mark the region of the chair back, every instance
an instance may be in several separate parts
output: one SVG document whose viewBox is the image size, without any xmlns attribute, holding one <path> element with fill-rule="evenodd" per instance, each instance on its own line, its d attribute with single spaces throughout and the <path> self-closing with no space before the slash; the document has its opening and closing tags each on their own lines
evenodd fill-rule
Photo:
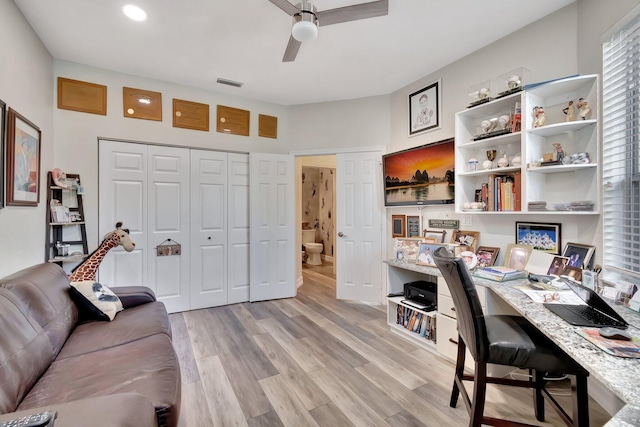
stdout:
<svg viewBox="0 0 640 427">
<path fill-rule="evenodd" d="M 446 248 L 442 247 L 436 250 L 433 255 L 434 260 L 450 290 L 455 308 L 459 335 L 466 345 L 475 361 L 487 361 L 489 346 L 483 312 L 476 288 L 466 265 L 461 258 L 452 257 Z"/>
</svg>

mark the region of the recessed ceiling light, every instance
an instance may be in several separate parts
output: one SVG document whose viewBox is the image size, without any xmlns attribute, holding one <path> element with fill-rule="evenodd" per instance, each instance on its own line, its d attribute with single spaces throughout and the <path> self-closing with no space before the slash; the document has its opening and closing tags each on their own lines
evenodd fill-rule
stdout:
<svg viewBox="0 0 640 427">
<path fill-rule="evenodd" d="M 145 20 L 147 16 L 145 11 L 138 7 L 133 5 L 126 5 L 123 9 L 124 14 L 131 19 L 137 21 L 143 21 Z"/>
</svg>

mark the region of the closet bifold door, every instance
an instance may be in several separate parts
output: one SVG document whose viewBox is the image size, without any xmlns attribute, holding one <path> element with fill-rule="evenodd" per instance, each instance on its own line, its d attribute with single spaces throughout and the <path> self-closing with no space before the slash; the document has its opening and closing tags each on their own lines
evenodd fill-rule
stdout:
<svg viewBox="0 0 640 427">
<path fill-rule="evenodd" d="M 191 150 L 191 196 L 190 200 L 191 214 L 191 260 L 190 264 L 191 278 L 190 291 L 191 309 L 197 309 L 228 304 L 227 269 L 228 246 L 227 241 L 227 185 L 227 153 L 199 150 Z"/>
</svg>

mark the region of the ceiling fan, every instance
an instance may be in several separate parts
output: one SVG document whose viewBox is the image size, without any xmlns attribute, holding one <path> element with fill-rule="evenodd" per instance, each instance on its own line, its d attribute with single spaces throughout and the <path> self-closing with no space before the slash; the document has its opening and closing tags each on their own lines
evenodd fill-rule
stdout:
<svg viewBox="0 0 640 427">
<path fill-rule="evenodd" d="M 292 32 L 283 57 L 283 62 L 289 62 L 294 61 L 302 42 L 314 40 L 317 35 L 319 25 L 323 26 L 381 16 L 388 15 L 388 0 L 380 0 L 321 11 L 317 11 L 315 6 L 309 0 L 303 0 L 295 6 L 286 0 L 268 0 L 272 3 L 288 14 L 293 17 L 293 23 Z"/>
</svg>

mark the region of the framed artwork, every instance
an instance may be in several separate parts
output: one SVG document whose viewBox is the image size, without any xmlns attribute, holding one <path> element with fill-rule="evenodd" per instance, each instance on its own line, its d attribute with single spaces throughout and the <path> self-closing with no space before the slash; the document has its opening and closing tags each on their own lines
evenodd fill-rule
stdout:
<svg viewBox="0 0 640 427">
<path fill-rule="evenodd" d="M 454 230 L 450 243 L 455 243 L 457 244 L 471 247 L 474 252 L 476 249 L 480 233 L 476 231 L 472 231 Z"/>
<path fill-rule="evenodd" d="M 438 243 L 444 243 L 445 240 L 446 230 L 432 230 L 427 229 L 423 230 L 423 237 L 426 239 L 433 239 Z"/>
<path fill-rule="evenodd" d="M 529 258 L 533 250 L 533 246 L 518 244 L 510 244 L 507 246 L 507 250 L 505 258 L 505 266 L 508 267 L 518 269 L 525 269 Z"/>
<path fill-rule="evenodd" d="M 560 255 L 561 239 L 561 223 L 548 223 L 520 222 L 516 221 L 516 244 L 521 244 L 530 246 L 534 249 L 553 254 Z"/>
<path fill-rule="evenodd" d="M 422 243 L 420 245 L 419 254 L 416 261 L 416 265 L 431 266 L 436 267 L 435 263 L 433 259 L 433 255 L 434 251 L 442 247 L 445 247 L 445 245 L 440 244 Z"/>
<path fill-rule="evenodd" d="M 406 215 L 392 215 L 392 237 L 406 237 L 406 227 L 405 229 Z"/>
<path fill-rule="evenodd" d="M 440 113 L 441 97 L 441 81 L 439 80 L 409 95 L 409 136 L 417 135 L 421 133 L 438 129 L 441 127 Z"/>
<path fill-rule="evenodd" d="M 5 163 L 4 161 L 5 145 L 5 130 L 6 126 L 5 122 L 6 118 L 6 104 L 0 99 L 0 210 L 4 205 L 4 181 L 5 171 L 4 167 Z"/>
<path fill-rule="evenodd" d="M 454 204 L 454 174 L 455 166 L 454 137 L 440 141 L 396 152 L 383 155 L 383 173 L 385 193 L 385 206 L 429 205 Z"/>
<path fill-rule="evenodd" d="M 489 266 L 493 266 L 497 258 L 500 249 L 499 247 L 495 247 L 479 246 L 476 252 L 477 260 L 477 266 L 481 268 Z"/>
<path fill-rule="evenodd" d="M 420 246 L 421 242 L 422 242 L 420 238 L 396 238 L 395 241 L 396 259 L 401 260 L 411 261 L 415 262 L 418 256 Z"/>
<path fill-rule="evenodd" d="M 568 263 L 569 258 L 560 256 L 554 257 L 548 270 L 546 275 L 555 275 L 559 276 L 563 274 Z"/>
<path fill-rule="evenodd" d="M 37 206 L 39 202 L 41 133 L 40 129 L 13 109 L 9 107 L 7 118 L 8 131 L 7 136 L 7 181 L 6 186 L 8 206 Z"/>
<path fill-rule="evenodd" d="M 406 216 L 406 226 L 407 228 L 406 233 L 406 237 L 420 237 L 420 216 Z"/>
<path fill-rule="evenodd" d="M 568 258 L 567 266 L 576 267 L 582 269 L 587 269 L 591 266 L 593 254 L 595 250 L 595 246 L 579 244 L 577 243 L 567 243 L 561 255 Z"/>
</svg>

